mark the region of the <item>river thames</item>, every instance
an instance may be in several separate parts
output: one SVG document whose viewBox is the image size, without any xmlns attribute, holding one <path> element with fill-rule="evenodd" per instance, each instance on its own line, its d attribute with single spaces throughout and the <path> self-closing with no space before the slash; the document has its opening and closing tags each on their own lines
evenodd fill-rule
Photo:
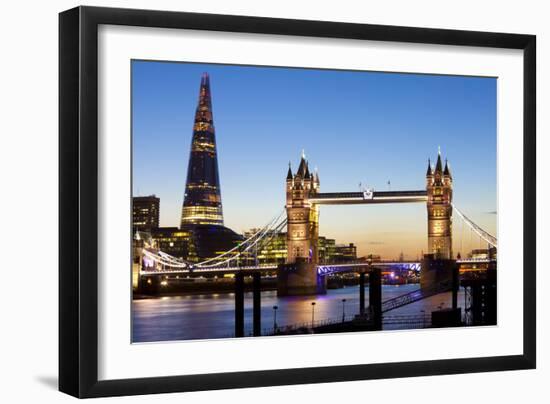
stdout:
<svg viewBox="0 0 550 404">
<path fill-rule="evenodd" d="M 204 339 L 225 338 L 232 337 L 234 330 L 234 293 L 207 293 L 139 299 L 132 302 L 132 313 L 133 327 L 132 342 L 147 342 Z M 351 286 L 343 288 L 328 290 L 326 295 L 310 296 L 277 297 L 277 291 L 262 291 L 261 296 L 261 306 L 262 334 L 268 334 L 273 331 L 275 316 L 278 329 L 299 324 L 310 325 L 313 319 L 316 323 L 323 321 L 341 321 L 344 314 L 347 320 L 359 312 L 359 286 Z M 430 313 L 439 308 L 451 308 L 451 292 L 431 297 L 396 309 L 384 315 L 383 330 L 421 328 L 430 326 Z M 382 285 L 382 301 L 419 289 L 419 283 L 405 285 Z M 252 335 L 252 293 L 245 293 L 245 335 Z M 464 292 L 462 287 L 458 294 L 458 304 L 464 314 Z M 365 287 L 366 304 L 368 308 L 368 287 Z M 313 308 L 311 302 L 316 302 Z M 272 307 L 277 305 L 277 311 Z"/>
</svg>

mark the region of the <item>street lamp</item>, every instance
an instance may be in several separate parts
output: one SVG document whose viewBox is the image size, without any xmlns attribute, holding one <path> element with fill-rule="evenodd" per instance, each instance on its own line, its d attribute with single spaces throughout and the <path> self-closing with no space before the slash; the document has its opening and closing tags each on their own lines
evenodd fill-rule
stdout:
<svg viewBox="0 0 550 404">
<path fill-rule="evenodd" d="M 312 330 L 314 327 L 314 308 L 316 303 L 314 300 L 312 303 L 311 301 L 312 311 Z"/>
<path fill-rule="evenodd" d="M 345 321 L 345 305 L 346 299 L 344 299 L 346 298 L 342 299 L 342 323 L 346 322 Z"/>
<path fill-rule="evenodd" d="M 276 305 L 273 306 L 274 314 L 274 321 L 273 325 L 274 333 L 278 332 L 277 331 L 277 325 L 276 318 L 278 306 Z"/>
</svg>

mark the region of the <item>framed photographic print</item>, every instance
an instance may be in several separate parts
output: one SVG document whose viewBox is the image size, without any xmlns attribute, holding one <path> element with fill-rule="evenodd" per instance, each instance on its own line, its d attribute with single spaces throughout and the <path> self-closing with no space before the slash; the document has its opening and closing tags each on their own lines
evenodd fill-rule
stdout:
<svg viewBox="0 0 550 404">
<path fill-rule="evenodd" d="M 60 390 L 78 397 L 94 397 L 535 368 L 535 36 L 524 35 L 156 11 L 80 7 L 60 13 Z"/>
</svg>

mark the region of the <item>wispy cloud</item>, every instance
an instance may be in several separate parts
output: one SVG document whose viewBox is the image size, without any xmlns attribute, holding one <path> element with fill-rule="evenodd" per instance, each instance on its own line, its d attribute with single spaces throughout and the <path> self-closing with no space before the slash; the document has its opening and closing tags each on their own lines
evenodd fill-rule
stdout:
<svg viewBox="0 0 550 404">
<path fill-rule="evenodd" d="M 382 245 L 386 243 L 382 241 L 381 241 L 370 241 L 366 243 L 369 245 Z"/>
</svg>

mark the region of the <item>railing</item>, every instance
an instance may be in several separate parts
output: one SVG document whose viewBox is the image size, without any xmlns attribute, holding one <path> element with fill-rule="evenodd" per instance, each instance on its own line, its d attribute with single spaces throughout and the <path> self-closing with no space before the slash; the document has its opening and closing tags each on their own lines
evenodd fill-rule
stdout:
<svg viewBox="0 0 550 404">
<path fill-rule="evenodd" d="M 140 273 L 142 275 L 160 275 L 183 274 L 191 274 L 214 273 L 224 272 L 255 271 L 260 270 L 264 271 L 271 270 L 277 270 L 277 264 L 259 264 L 252 266 L 246 266 L 203 268 L 196 268 L 177 270 L 157 269 L 145 270 L 141 270 Z"/>
<path fill-rule="evenodd" d="M 315 328 L 352 322 L 356 319 L 356 315 L 346 315 L 344 321 L 342 317 L 319 320 L 314 322 L 313 327 L 311 322 L 304 322 L 281 326 L 266 328 L 262 329 L 262 335 L 267 336 L 280 335 L 313 333 Z M 431 314 L 425 314 L 423 315 L 402 315 L 384 316 L 383 321 L 384 325 L 413 325 L 423 328 L 431 326 Z"/>
<path fill-rule="evenodd" d="M 412 261 L 381 261 L 353 261 L 344 263 L 324 264 L 317 266 L 318 275 L 329 275 L 342 272 L 350 272 L 350 268 L 364 267 L 375 268 L 385 267 L 396 268 L 419 271 L 421 268 L 421 263 Z"/>
<path fill-rule="evenodd" d="M 294 332 L 303 331 L 302 333 L 311 333 L 312 329 L 324 326 L 339 324 L 351 321 L 355 318 L 355 315 L 347 315 L 336 318 L 332 318 L 314 321 L 296 323 L 288 325 L 278 326 L 275 328 L 264 328 L 262 335 L 290 334 Z"/>
<path fill-rule="evenodd" d="M 429 288 L 422 288 L 394 298 L 382 302 L 382 312 L 384 313 L 429 297 L 442 293 L 447 292 L 452 290 L 452 281 L 447 281 L 434 286 Z"/>
</svg>

